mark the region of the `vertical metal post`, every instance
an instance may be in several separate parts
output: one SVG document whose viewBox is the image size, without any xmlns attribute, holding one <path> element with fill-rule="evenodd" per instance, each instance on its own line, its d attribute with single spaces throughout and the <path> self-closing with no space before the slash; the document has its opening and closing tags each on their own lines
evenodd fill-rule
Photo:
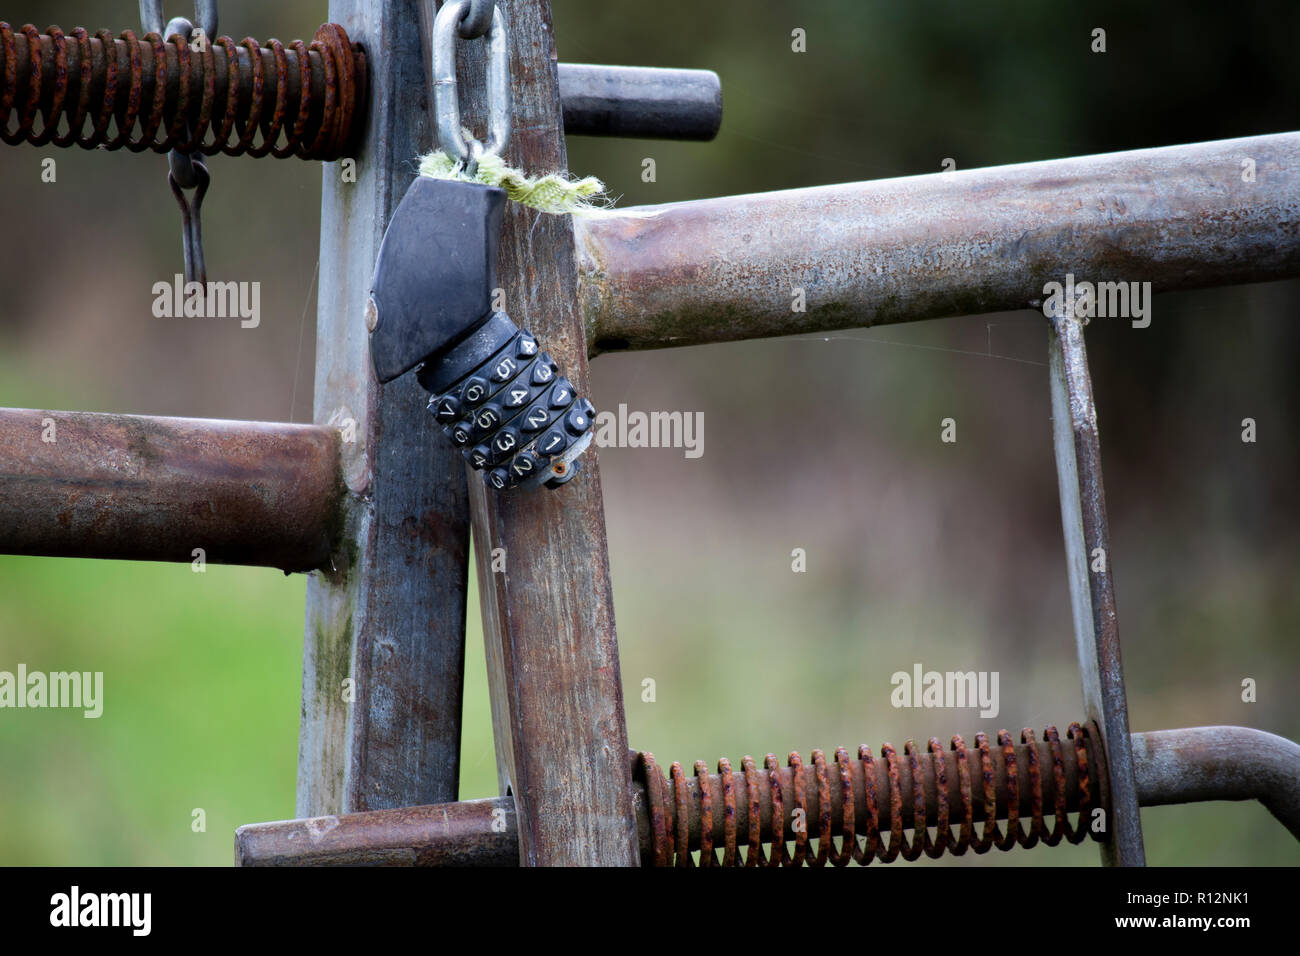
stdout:
<svg viewBox="0 0 1300 956">
<path fill-rule="evenodd" d="M 1083 321 L 1067 309 L 1069 314 L 1050 317 L 1050 378 L 1054 444 L 1076 644 L 1081 673 L 1086 717 L 1101 729 L 1110 783 L 1111 820 L 1106 821 L 1111 838 L 1101 846 L 1106 865 L 1143 866 L 1145 862 L 1111 573 L 1110 552 L 1095 407 L 1083 338 Z"/>
<path fill-rule="evenodd" d="M 416 154 L 430 146 L 417 0 L 331 0 L 329 16 L 372 53 L 364 144 L 351 182 L 341 161 L 324 164 L 314 420 L 343 429 L 342 547 L 331 571 L 312 576 L 308 589 L 297 807 L 298 817 L 455 801 L 458 784 L 469 519 L 463 461 L 441 436 L 425 407 L 427 397 L 411 374 L 382 387 L 376 382 L 369 353 L 365 313 L 374 258 L 390 216 L 414 176 Z"/>
<path fill-rule="evenodd" d="M 488 491 L 476 473 L 469 485 L 499 768 L 514 795 L 519 824 L 521 862 L 525 865 L 637 865 L 639 856 L 610 580 L 599 467 L 594 446 L 583 456 L 583 473 L 558 490 L 499 494 Z M 508 311 L 517 321 L 535 332 L 561 364 L 579 392 L 586 392 L 588 377 L 585 329 L 577 309 L 574 238 L 571 217 L 548 215 L 511 203 L 506 214 L 498 267 Z M 531 174 L 566 172 L 567 164 L 550 7 L 545 0 L 498 0 L 509 27 L 511 80 L 514 108 L 512 140 L 504 159 Z M 486 115 L 483 85 L 483 43 L 461 42 L 458 78 L 467 122 L 480 124 Z"/>
</svg>

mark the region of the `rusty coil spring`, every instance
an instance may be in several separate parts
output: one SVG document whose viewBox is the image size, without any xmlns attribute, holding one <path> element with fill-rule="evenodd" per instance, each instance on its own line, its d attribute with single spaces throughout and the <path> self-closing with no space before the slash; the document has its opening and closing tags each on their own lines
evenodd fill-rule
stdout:
<svg viewBox="0 0 1300 956">
<path fill-rule="evenodd" d="M 671 764 L 671 786 L 649 752 L 640 753 L 639 772 L 644 775 L 650 820 L 653 865 L 693 867 L 692 849 L 699 849 L 701 866 L 817 866 L 919 859 L 922 853 L 935 859 L 947 851 L 958 857 L 970 849 L 977 853 L 1061 842 L 1080 843 L 1091 832 L 1086 822 L 1094 805 L 1087 745 L 1089 736 L 1099 739 L 1094 726 L 1087 731 L 1072 722 L 1067 733 L 1074 746 L 1074 762 L 1069 787 L 1062 744 L 1055 725 L 1045 728 L 1044 735 L 1051 761 L 1054 826 L 1048 831 L 1044 818 L 1044 783 L 1036 739 L 1031 728 L 1022 730 L 1019 756 L 1027 765 L 1030 824 L 1027 832 L 1021 823 L 1021 790 L 1017 748 L 1005 729 L 997 734 L 1001 760 L 996 765 L 985 733 L 975 735 L 983 797 L 983 827 L 978 839 L 968 751 L 960 734 L 950 740 L 957 773 L 959 835 L 954 835 L 945 753 L 939 739 L 930 737 L 928 750 L 934 793 L 928 796 L 921 756 L 910 739 L 903 753 L 911 781 L 913 837 L 904 838 L 904 797 L 897 751 L 887 742 L 881 749 L 884 767 L 877 765 L 868 746 L 860 746 L 856 765 L 842 746 L 835 751 L 834 774 L 822 750 L 814 750 L 810 769 L 795 751 L 788 756 L 788 772 L 782 771 L 775 756 L 768 753 L 762 773 L 748 755 L 741 763 L 747 799 L 747 851 L 739 854 L 735 775 L 727 758 L 719 760 L 719 774 L 711 776 L 703 760 L 694 763 L 695 787 L 691 787 L 680 762 Z M 721 860 L 714 849 L 715 793 L 719 789 L 722 797 L 723 850 Z M 816 788 L 817 842 L 815 853 L 810 846 L 808 783 Z M 885 776 L 885 808 L 878 803 L 878 772 Z M 865 815 L 857 813 L 855 788 L 865 797 Z M 1067 818 L 1067 805 L 1073 802 L 1078 815 L 1073 825 Z M 881 815 L 887 816 L 889 840 L 881 837 Z M 1008 821 L 1005 833 L 997 824 L 1000 808 Z M 864 842 L 859 842 L 856 830 L 865 816 Z M 838 776 L 838 802 L 832 799 L 833 776 Z M 771 854 L 762 850 L 765 837 L 772 840 Z M 788 795 L 794 797 L 790 815 L 784 811 Z M 933 819 L 937 834 L 932 838 L 926 820 Z M 787 837 L 794 836 L 795 852 L 788 851 Z M 833 843 L 834 831 L 841 836 L 839 849 Z M 833 802 L 839 803 L 839 821 L 835 820 Z"/>
<path fill-rule="evenodd" d="M 334 160 L 354 149 L 364 95 L 365 54 L 337 23 L 320 26 L 310 46 L 297 39 L 287 46 L 272 38 L 265 49 L 250 36 L 237 45 L 229 36 L 217 37 L 196 53 L 179 34 L 165 39 L 153 31 L 141 39 L 128 29 L 115 39 L 108 30 L 97 31 L 93 40 L 85 29 L 77 26 L 68 37 L 58 26 L 50 26 L 43 35 L 28 23 L 15 33 L 8 23 L 0 23 L 0 52 L 4 55 L 0 105 L 0 140 L 66 147 L 192 152 Z M 224 82 L 218 83 L 217 49 L 224 51 Z M 267 77 L 264 56 L 274 61 L 274 75 Z M 18 101 L 16 126 L 10 129 L 10 115 Z M 150 104 L 144 104 L 147 87 L 153 90 Z M 41 130 L 35 129 L 38 112 L 42 116 Z M 83 132 L 93 116 L 90 132 Z"/>
</svg>

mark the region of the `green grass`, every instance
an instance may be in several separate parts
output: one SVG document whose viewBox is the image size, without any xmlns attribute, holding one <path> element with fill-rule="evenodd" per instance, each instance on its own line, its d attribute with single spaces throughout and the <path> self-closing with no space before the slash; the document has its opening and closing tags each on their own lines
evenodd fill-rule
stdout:
<svg viewBox="0 0 1300 956">
<path fill-rule="evenodd" d="M 97 720 L 71 710 L 6 710 L 0 714 L 0 801 L 7 810 L 0 821 L 0 860 L 9 864 L 228 864 L 232 861 L 233 829 L 242 823 L 292 816 L 295 781 L 305 579 L 263 570 L 210 566 L 201 575 L 185 565 L 3 557 L 0 568 L 0 668 L 12 671 L 21 661 L 33 670 L 103 671 L 104 711 Z M 204 810 L 206 830 L 196 833 L 193 810 Z"/>
<path fill-rule="evenodd" d="M 2 556 L 0 560 L 0 669 L 103 671 L 105 708 L 99 719 L 86 719 L 80 710 L 4 709 L 0 722 L 0 863 L 15 865 L 231 864 L 236 826 L 294 816 L 305 578 L 268 570 L 209 565 L 201 575 L 185 565 Z M 481 636 L 476 626 L 470 629 L 462 794 L 468 797 L 495 795 L 496 780 Z M 204 810 L 206 830 L 195 831 L 194 809 Z"/>
<path fill-rule="evenodd" d="M 103 671 L 103 717 L 87 720 L 79 710 L 0 710 L 0 863 L 15 865 L 230 865 L 234 830 L 240 824 L 290 818 L 294 813 L 305 578 L 267 570 L 211 566 L 201 575 L 184 565 L 10 557 L 0 557 L 0 669 Z M 630 738 L 668 761 L 729 754 L 734 761 L 753 748 L 854 743 L 865 726 L 889 735 L 890 714 L 824 693 L 837 682 L 789 681 L 775 711 L 752 692 L 792 646 L 780 643 L 782 594 L 748 594 L 743 618 L 720 617 L 729 600 L 726 577 L 707 588 L 687 589 L 668 611 L 648 584 L 624 592 L 620 629 Z M 1155 864 L 1296 864 L 1296 845 L 1258 804 L 1217 804 L 1147 810 L 1144 815 L 1149 860 Z M 495 795 L 497 787 L 477 595 L 471 575 L 461 782 L 462 799 Z M 939 861 L 946 864 L 1096 865 L 1096 849 L 1087 846 Z M 647 672 L 658 677 L 660 701 L 649 706 L 640 700 L 640 683 Z M 629 579 L 646 578 L 654 559 L 623 568 Z M 204 810 L 206 830 L 193 830 L 195 808 Z M 926 730 L 911 713 L 899 729 Z M 673 622 L 699 621 L 698 631 L 683 630 Z M 826 620 L 804 634 L 836 629 Z M 956 728 L 968 719 L 936 718 Z"/>
</svg>

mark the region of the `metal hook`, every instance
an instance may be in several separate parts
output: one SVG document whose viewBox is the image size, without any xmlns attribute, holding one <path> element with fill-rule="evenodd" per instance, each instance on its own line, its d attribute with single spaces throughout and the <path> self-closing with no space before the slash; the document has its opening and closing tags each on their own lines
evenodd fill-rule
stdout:
<svg viewBox="0 0 1300 956">
<path fill-rule="evenodd" d="M 183 243 L 186 281 L 207 282 L 201 235 L 200 207 L 210 182 L 210 174 L 201 159 L 174 149 L 168 153 L 169 170 L 168 181 L 182 211 Z M 176 17 L 163 24 L 162 0 L 140 0 L 139 4 L 143 29 L 148 33 L 158 33 L 165 41 L 177 33 L 188 42 L 194 38 L 195 24 L 187 18 Z M 195 20 L 203 33 L 205 43 L 211 43 L 217 34 L 217 0 L 194 0 Z M 196 189 L 192 202 L 186 199 L 183 190 Z"/>
<path fill-rule="evenodd" d="M 470 0 L 467 10 L 460 18 L 458 25 L 458 35 L 463 39 L 476 39 L 484 35 L 490 29 L 496 5 L 490 0 Z"/>
<path fill-rule="evenodd" d="M 168 172 L 168 181 L 181 211 L 185 273 L 186 282 L 196 281 L 206 285 L 206 270 L 202 242 L 200 212 L 201 204 L 211 179 L 202 160 L 194 159 L 191 166 L 191 171 L 195 178 L 196 185 L 193 201 L 188 200 L 180 183 L 172 172 Z"/>
<path fill-rule="evenodd" d="M 195 12 L 194 21 L 204 32 L 206 38 L 209 42 L 216 37 L 218 21 L 216 0 L 195 0 L 194 6 Z M 171 33 L 163 33 L 164 23 L 161 0 L 138 0 L 142 24 L 145 32 L 158 32 L 165 40 Z"/>
</svg>

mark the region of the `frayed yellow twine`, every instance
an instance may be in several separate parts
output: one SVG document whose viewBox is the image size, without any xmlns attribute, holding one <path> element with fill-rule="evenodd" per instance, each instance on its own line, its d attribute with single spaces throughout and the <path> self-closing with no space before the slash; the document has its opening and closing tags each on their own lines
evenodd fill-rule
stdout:
<svg viewBox="0 0 1300 956">
<path fill-rule="evenodd" d="M 508 166 L 500 156 L 494 153 L 483 153 L 473 176 L 467 173 L 464 165 L 439 148 L 420 157 L 418 169 L 420 175 L 433 178 L 475 183 L 504 189 L 511 200 L 546 213 L 557 214 L 571 214 L 578 217 L 596 217 L 626 215 L 635 218 L 647 218 L 653 215 L 649 210 L 614 210 L 612 201 L 605 193 L 605 185 L 600 179 L 591 176 L 575 180 L 553 173 L 538 177 L 529 177 L 521 171 Z"/>
<path fill-rule="evenodd" d="M 441 150 L 436 150 L 420 157 L 419 174 L 433 178 L 472 182 L 504 189 L 511 200 L 547 213 L 583 215 L 605 207 L 595 205 L 598 200 L 604 199 L 604 184 L 594 176 L 572 181 L 556 173 L 534 178 L 508 166 L 500 156 L 493 153 L 485 153 L 480 157 L 475 174 L 469 175 L 462 164 Z"/>
</svg>

